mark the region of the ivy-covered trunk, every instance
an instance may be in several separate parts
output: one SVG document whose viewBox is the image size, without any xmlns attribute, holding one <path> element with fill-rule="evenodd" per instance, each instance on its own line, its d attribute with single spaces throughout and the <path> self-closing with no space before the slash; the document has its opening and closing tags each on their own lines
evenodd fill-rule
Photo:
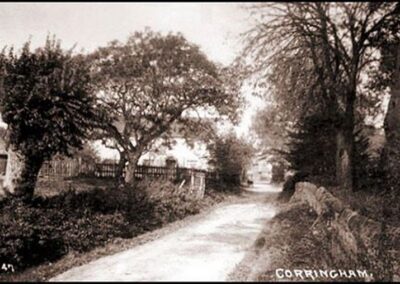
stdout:
<svg viewBox="0 0 400 284">
<path fill-rule="evenodd" d="M 13 150 L 9 150 L 7 167 L 6 170 L 6 175 L 3 184 L 4 191 L 9 195 L 19 198 L 23 199 L 25 201 L 29 201 L 32 199 L 34 192 L 39 172 L 43 164 L 44 160 L 42 157 L 27 157 Z"/>
<path fill-rule="evenodd" d="M 6 193 L 10 195 L 12 195 L 16 194 L 17 178 L 21 175 L 22 171 L 22 168 L 24 164 L 24 157 L 20 154 L 17 152 L 10 149 L 9 148 L 6 170 L 6 174 L 3 183 L 3 187 Z"/>
</svg>

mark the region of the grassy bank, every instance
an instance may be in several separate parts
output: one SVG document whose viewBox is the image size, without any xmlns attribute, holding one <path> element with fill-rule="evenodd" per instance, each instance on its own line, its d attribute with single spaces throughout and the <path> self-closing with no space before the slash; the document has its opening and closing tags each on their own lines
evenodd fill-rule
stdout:
<svg viewBox="0 0 400 284">
<path fill-rule="evenodd" d="M 322 228 L 323 224 L 314 223 L 317 217 L 316 213 L 305 204 L 297 203 L 281 204 L 279 213 L 265 224 L 264 228 L 251 250 L 230 276 L 230 280 L 239 281 L 326 281 L 330 282 L 334 279 L 321 277 L 305 278 L 305 275 L 280 278 L 282 277 L 276 273 L 277 269 L 283 269 L 292 271 L 297 270 L 326 270 L 337 269 L 332 263 L 327 246 L 329 243 L 329 237 Z M 334 281 L 359 281 L 363 279 L 337 277 Z M 338 269 L 351 269 L 342 267 Z"/>
</svg>

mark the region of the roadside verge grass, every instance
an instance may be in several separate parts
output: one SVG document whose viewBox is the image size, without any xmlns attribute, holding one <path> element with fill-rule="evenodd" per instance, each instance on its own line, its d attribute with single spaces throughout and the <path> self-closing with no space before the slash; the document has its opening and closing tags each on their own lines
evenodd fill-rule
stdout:
<svg viewBox="0 0 400 284">
<path fill-rule="evenodd" d="M 332 279 L 320 277 L 309 279 L 294 276 L 289 278 L 282 278 L 276 274 L 276 269 L 295 270 L 327 270 L 334 269 L 328 247 L 330 241 L 328 235 L 323 228 L 324 224 L 316 222 L 317 215 L 308 205 L 298 202 L 294 203 L 281 204 L 279 213 L 270 220 L 266 222 L 263 230 L 258 237 L 250 251 L 229 276 L 228 280 L 235 281 L 326 281 L 331 282 Z M 336 277 L 335 281 L 348 281 L 353 279 L 346 278 Z M 359 281 L 363 279 L 355 279 Z"/>
</svg>

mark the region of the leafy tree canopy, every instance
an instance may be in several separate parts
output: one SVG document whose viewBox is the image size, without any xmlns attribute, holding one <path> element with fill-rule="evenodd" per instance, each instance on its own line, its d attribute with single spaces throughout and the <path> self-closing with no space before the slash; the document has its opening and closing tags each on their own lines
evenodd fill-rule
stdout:
<svg viewBox="0 0 400 284">
<path fill-rule="evenodd" d="M 186 126 L 181 128 L 183 132 L 190 130 L 193 123 L 199 124 L 200 120 L 195 118 L 203 117 L 206 113 L 223 116 L 233 120 L 237 119 L 238 111 L 241 101 L 239 94 L 239 82 L 234 80 L 234 71 L 228 68 L 220 68 L 206 58 L 197 46 L 188 42 L 181 34 L 172 34 L 164 35 L 147 30 L 143 32 L 137 32 L 130 36 L 125 43 L 114 41 L 107 46 L 98 49 L 90 58 L 92 62 L 92 70 L 95 75 L 99 105 L 103 108 L 107 119 L 103 128 L 105 137 L 112 138 L 120 152 L 129 155 L 130 164 L 136 163 L 142 153 L 147 150 L 157 138 L 171 136 L 172 126 L 178 124 Z"/>
<path fill-rule="evenodd" d="M 8 52 L 2 51 L 0 63 L 1 63 L 2 77 L 1 112 L 3 121 L 8 124 L 9 143 L 24 155 L 31 157 L 42 157 L 49 160 L 55 153 L 69 155 L 74 148 L 82 146 L 82 138 L 87 137 L 95 117 L 94 100 L 90 83 L 90 77 L 89 68 L 83 56 L 79 55 L 72 56 L 72 51 L 66 52 L 62 50 L 58 41 L 48 38 L 44 47 L 39 48 L 32 52 L 27 42 L 23 48 L 21 54 L 15 54 L 12 48 Z"/>
<path fill-rule="evenodd" d="M 7 139 L 11 148 L 10 157 L 15 165 L 12 171 L 7 172 L 3 187 L 8 193 L 22 198 L 28 201 L 32 198 L 38 174 L 44 161 L 50 159 L 57 154 L 70 156 L 75 148 L 82 148 L 83 141 L 89 134 L 97 119 L 96 109 L 94 107 L 95 101 L 92 94 L 90 70 L 84 57 L 80 55 L 73 55 L 71 51 L 66 52 L 62 50 L 58 41 L 48 38 L 44 47 L 31 51 L 28 41 L 23 48 L 22 52 L 18 54 L 11 48 L 8 53 L 4 50 L 0 55 L 0 111 L 4 122 L 8 124 L 7 133 Z"/>
</svg>

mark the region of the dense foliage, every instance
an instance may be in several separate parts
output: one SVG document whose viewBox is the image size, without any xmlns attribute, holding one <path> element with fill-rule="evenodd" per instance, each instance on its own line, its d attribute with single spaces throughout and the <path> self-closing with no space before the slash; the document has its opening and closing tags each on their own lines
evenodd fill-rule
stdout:
<svg viewBox="0 0 400 284">
<path fill-rule="evenodd" d="M 226 135 L 217 137 L 215 139 L 208 147 L 210 154 L 210 158 L 209 163 L 212 167 L 223 183 L 234 185 L 239 185 L 247 168 L 250 165 L 252 156 L 254 152 L 254 148 L 247 142 L 243 139 L 238 138 L 234 133 L 231 132 Z"/>
<path fill-rule="evenodd" d="M 35 197 L 29 205 L 14 199 L 8 199 L 0 203 L 0 263 L 12 263 L 15 269 L 19 270 L 45 262 L 52 262 L 58 259 L 70 251 L 84 252 L 105 244 L 114 238 L 129 238 L 161 226 L 189 215 L 198 213 L 201 209 L 221 200 L 221 196 L 212 194 L 210 190 L 202 200 L 195 200 L 186 187 L 179 190 L 177 185 L 164 180 L 155 180 L 139 182 L 138 188 L 122 188 L 99 189 L 77 192 L 73 190 L 67 190 L 59 195 L 48 197 Z"/>
<path fill-rule="evenodd" d="M 82 56 L 75 56 L 70 52 L 63 51 L 57 41 L 48 39 L 45 46 L 32 52 L 27 42 L 20 55 L 14 54 L 11 49 L 10 54 L 3 54 L 2 66 L 3 70 L 3 91 L 1 99 L 1 112 L 3 121 L 8 124 L 10 142 L 24 155 L 31 157 L 48 159 L 57 153 L 68 155 L 72 149 L 82 146 L 82 138 L 86 136 L 92 120 L 95 116 L 93 107 L 94 103 L 90 81 L 89 69 Z"/>
<path fill-rule="evenodd" d="M 289 132 L 288 138 L 287 151 L 278 151 L 290 165 L 289 169 L 307 176 L 311 176 L 316 181 L 320 181 L 324 180 L 326 184 L 335 184 L 335 178 L 336 165 L 335 161 L 336 145 L 335 139 L 336 133 L 336 128 L 335 120 L 323 113 L 306 117 L 300 121 L 296 126 L 297 131 Z M 375 128 L 359 124 L 354 134 L 355 138 L 355 147 L 354 152 L 355 160 L 353 173 L 355 177 L 354 190 L 367 189 L 372 191 L 378 184 L 376 180 L 382 172 L 378 170 L 379 160 L 377 157 L 373 157 L 369 140 Z"/>
<path fill-rule="evenodd" d="M 238 93 L 238 81 L 229 80 L 229 70 L 219 68 L 200 51 L 199 47 L 189 42 L 180 34 L 173 34 L 163 35 L 147 30 L 143 32 L 137 32 L 130 36 L 125 43 L 114 41 L 107 46 L 99 48 L 90 58 L 92 62 L 98 94 L 98 101 L 107 114 L 107 119 L 103 128 L 105 141 L 112 139 L 110 144 L 119 151 L 121 159 L 121 166 L 125 166 L 125 160 L 128 164 L 125 181 L 129 183 L 134 177 L 133 172 L 142 153 L 148 150 L 158 138 L 169 139 L 173 133 L 173 126 L 178 124 L 185 125 L 180 131 L 190 130 L 192 124 L 200 121 L 195 119 L 199 112 L 212 112 L 234 119 L 240 100 Z"/>
<path fill-rule="evenodd" d="M 294 131 L 289 134 L 289 139 L 288 151 L 283 153 L 285 158 L 290 164 L 291 169 L 298 171 L 302 171 L 309 174 L 314 175 L 335 176 L 335 170 L 335 130 L 334 125 L 330 119 L 321 115 L 315 115 L 307 117 L 298 123 L 296 132 Z"/>
<path fill-rule="evenodd" d="M 398 38 L 398 31 L 400 6 L 396 3 L 337 3 L 321 2 L 319 3 L 304 3 L 300 5 L 292 3 L 268 3 L 256 4 L 250 7 L 256 23 L 245 35 L 247 43 L 243 53 L 244 62 L 249 62 L 250 75 L 257 81 L 258 85 L 262 83 L 269 88 L 269 92 L 265 92 L 272 103 L 268 106 L 277 109 L 281 112 L 280 116 L 290 128 L 303 118 L 328 107 L 336 117 L 336 151 L 334 155 L 336 160 L 336 178 L 343 188 L 353 189 L 355 164 L 355 129 L 361 112 L 363 119 L 366 114 L 373 115 L 380 111 L 379 102 L 382 96 L 361 91 L 364 85 L 363 78 L 367 70 L 378 69 L 376 63 L 379 57 L 379 48 L 386 44 L 378 38 Z"/>
<path fill-rule="evenodd" d="M 15 191 L 22 195 L 32 196 L 38 172 L 43 162 L 58 154 L 70 155 L 73 149 L 81 147 L 84 139 L 88 134 L 96 117 L 94 107 L 94 100 L 90 83 L 90 75 L 88 66 L 82 55 L 73 55 L 71 51 L 67 52 L 63 51 L 57 41 L 53 39 L 48 39 L 44 47 L 31 51 L 28 43 L 26 43 L 21 53 L 17 54 L 11 49 L 9 53 L 3 52 L 0 56 L 0 64 L 2 87 L 0 91 L 1 95 L 0 107 L 3 121 L 8 124 L 8 140 L 13 150 L 19 154 L 24 165 L 19 177 L 14 177 L 17 183 Z"/>
</svg>

